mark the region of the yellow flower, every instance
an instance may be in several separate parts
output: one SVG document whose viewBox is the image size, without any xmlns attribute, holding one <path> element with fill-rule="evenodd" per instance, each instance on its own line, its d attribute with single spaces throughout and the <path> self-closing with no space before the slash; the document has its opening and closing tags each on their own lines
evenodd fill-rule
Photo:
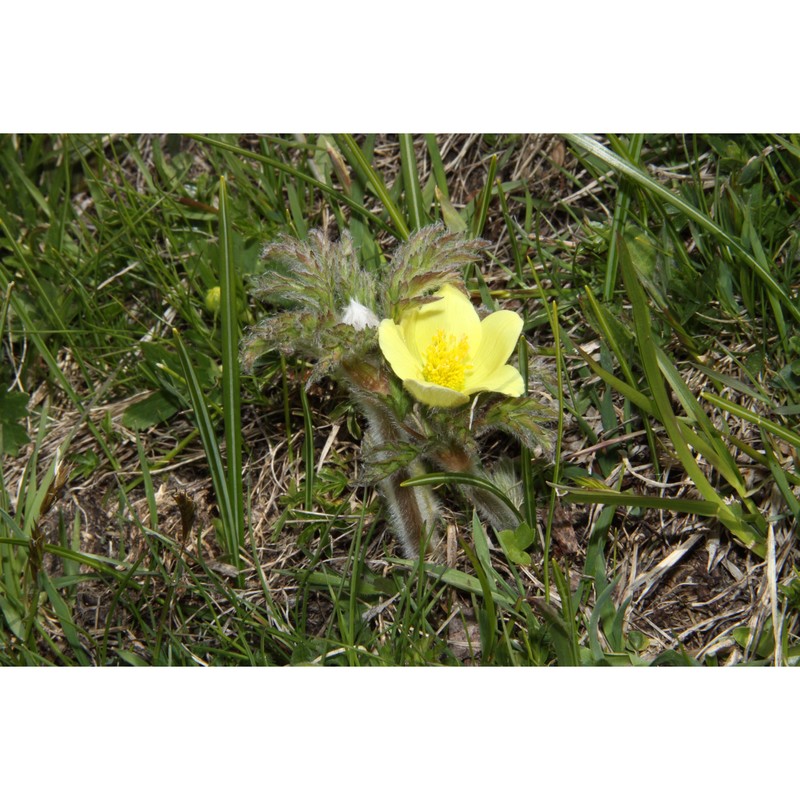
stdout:
<svg viewBox="0 0 800 800">
<path fill-rule="evenodd" d="M 524 390 L 522 377 L 517 369 L 506 363 L 517 343 L 522 327 L 521 317 L 510 310 L 497 311 L 481 320 L 468 297 L 452 286 L 446 284 L 433 297 L 441 298 L 430 303 L 417 306 L 403 315 L 398 325 L 392 319 L 384 319 L 378 328 L 379 346 L 393 370 L 413 397 L 426 404 L 439 407 L 455 407 L 468 402 L 470 395 L 482 391 L 498 392 L 511 396 L 520 396 Z"/>
</svg>

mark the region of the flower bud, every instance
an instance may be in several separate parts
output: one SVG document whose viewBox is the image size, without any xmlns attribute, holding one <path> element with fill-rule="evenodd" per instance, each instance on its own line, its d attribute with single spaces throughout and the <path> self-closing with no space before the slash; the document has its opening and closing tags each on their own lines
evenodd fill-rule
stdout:
<svg viewBox="0 0 800 800">
<path fill-rule="evenodd" d="M 219 312 L 221 304 L 221 289 L 219 286 L 215 286 L 208 291 L 205 296 L 205 307 L 210 313 L 215 314 Z"/>
</svg>

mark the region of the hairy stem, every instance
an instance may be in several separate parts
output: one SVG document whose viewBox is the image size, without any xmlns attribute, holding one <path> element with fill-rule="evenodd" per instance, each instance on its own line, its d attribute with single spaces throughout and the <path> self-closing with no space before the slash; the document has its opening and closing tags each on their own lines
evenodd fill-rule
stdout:
<svg viewBox="0 0 800 800">
<path fill-rule="evenodd" d="M 478 511 L 482 518 L 498 531 L 518 528 L 519 521 L 508 506 L 494 494 L 480 487 L 463 484 L 459 488 L 466 498 Z M 438 466 L 449 472 L 466 472 L 481 478 L 488 479 L 476 455 L 459 443 L 451 442 L 446 446 L 440 447 L 432 453 L 432 457 Z"/>
<path fill-rule="evenodd" d="M 431 552 L 438 541 L 437 529 L 441 511 L 432 490 L 425 486 L 405 487 L 401 485 L 404 481 L 421 473 L 423 468 L 416 462 L 400 469 L 379 483 L 379 489 L 388 506 L 390 525 L 407 558 L 415 558 L 422 552 Z M 374 447 L 402 440 L 402 435 L 392 413 L 384 403 L 360 396 L 358 402 L 368 421 L 367 436 Z"/>
</svg>

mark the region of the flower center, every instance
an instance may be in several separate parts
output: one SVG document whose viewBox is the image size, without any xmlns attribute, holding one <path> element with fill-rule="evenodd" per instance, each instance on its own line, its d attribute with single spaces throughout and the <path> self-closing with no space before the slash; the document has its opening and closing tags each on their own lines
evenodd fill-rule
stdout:
<svg viewBox="0 0 800 800">
<path fill-rule="evenodd" d="M 471 366 L 468 360 L 469 348 L 466 335 L 457 338 L 454 334 L 447 334 L 443 329 L 439 329 L 432 338 L 423 355 L 424 364 L 422 372 L 423 377 L 426 381 L 458 391 L 463 390 L 465 373 Z"/>
</svg>

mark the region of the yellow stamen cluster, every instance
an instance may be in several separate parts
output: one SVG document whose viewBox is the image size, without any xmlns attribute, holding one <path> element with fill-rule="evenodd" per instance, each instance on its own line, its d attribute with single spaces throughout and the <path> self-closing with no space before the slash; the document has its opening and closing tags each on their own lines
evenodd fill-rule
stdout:
<svg viewBox="0 0 800 800">
<path fill-rule="evenodd" d="M 472 368 L 468 360 L 469 348 L 467 337 L 463 336 L 459 339 L 453 334 L 446 333 L 443 329 L 439 329 L 434 335 L 423 354 L 424 363 L 422 373 L 424 380 L 460 392 L 464 387 L 466 371 Z"/>
</svg>

